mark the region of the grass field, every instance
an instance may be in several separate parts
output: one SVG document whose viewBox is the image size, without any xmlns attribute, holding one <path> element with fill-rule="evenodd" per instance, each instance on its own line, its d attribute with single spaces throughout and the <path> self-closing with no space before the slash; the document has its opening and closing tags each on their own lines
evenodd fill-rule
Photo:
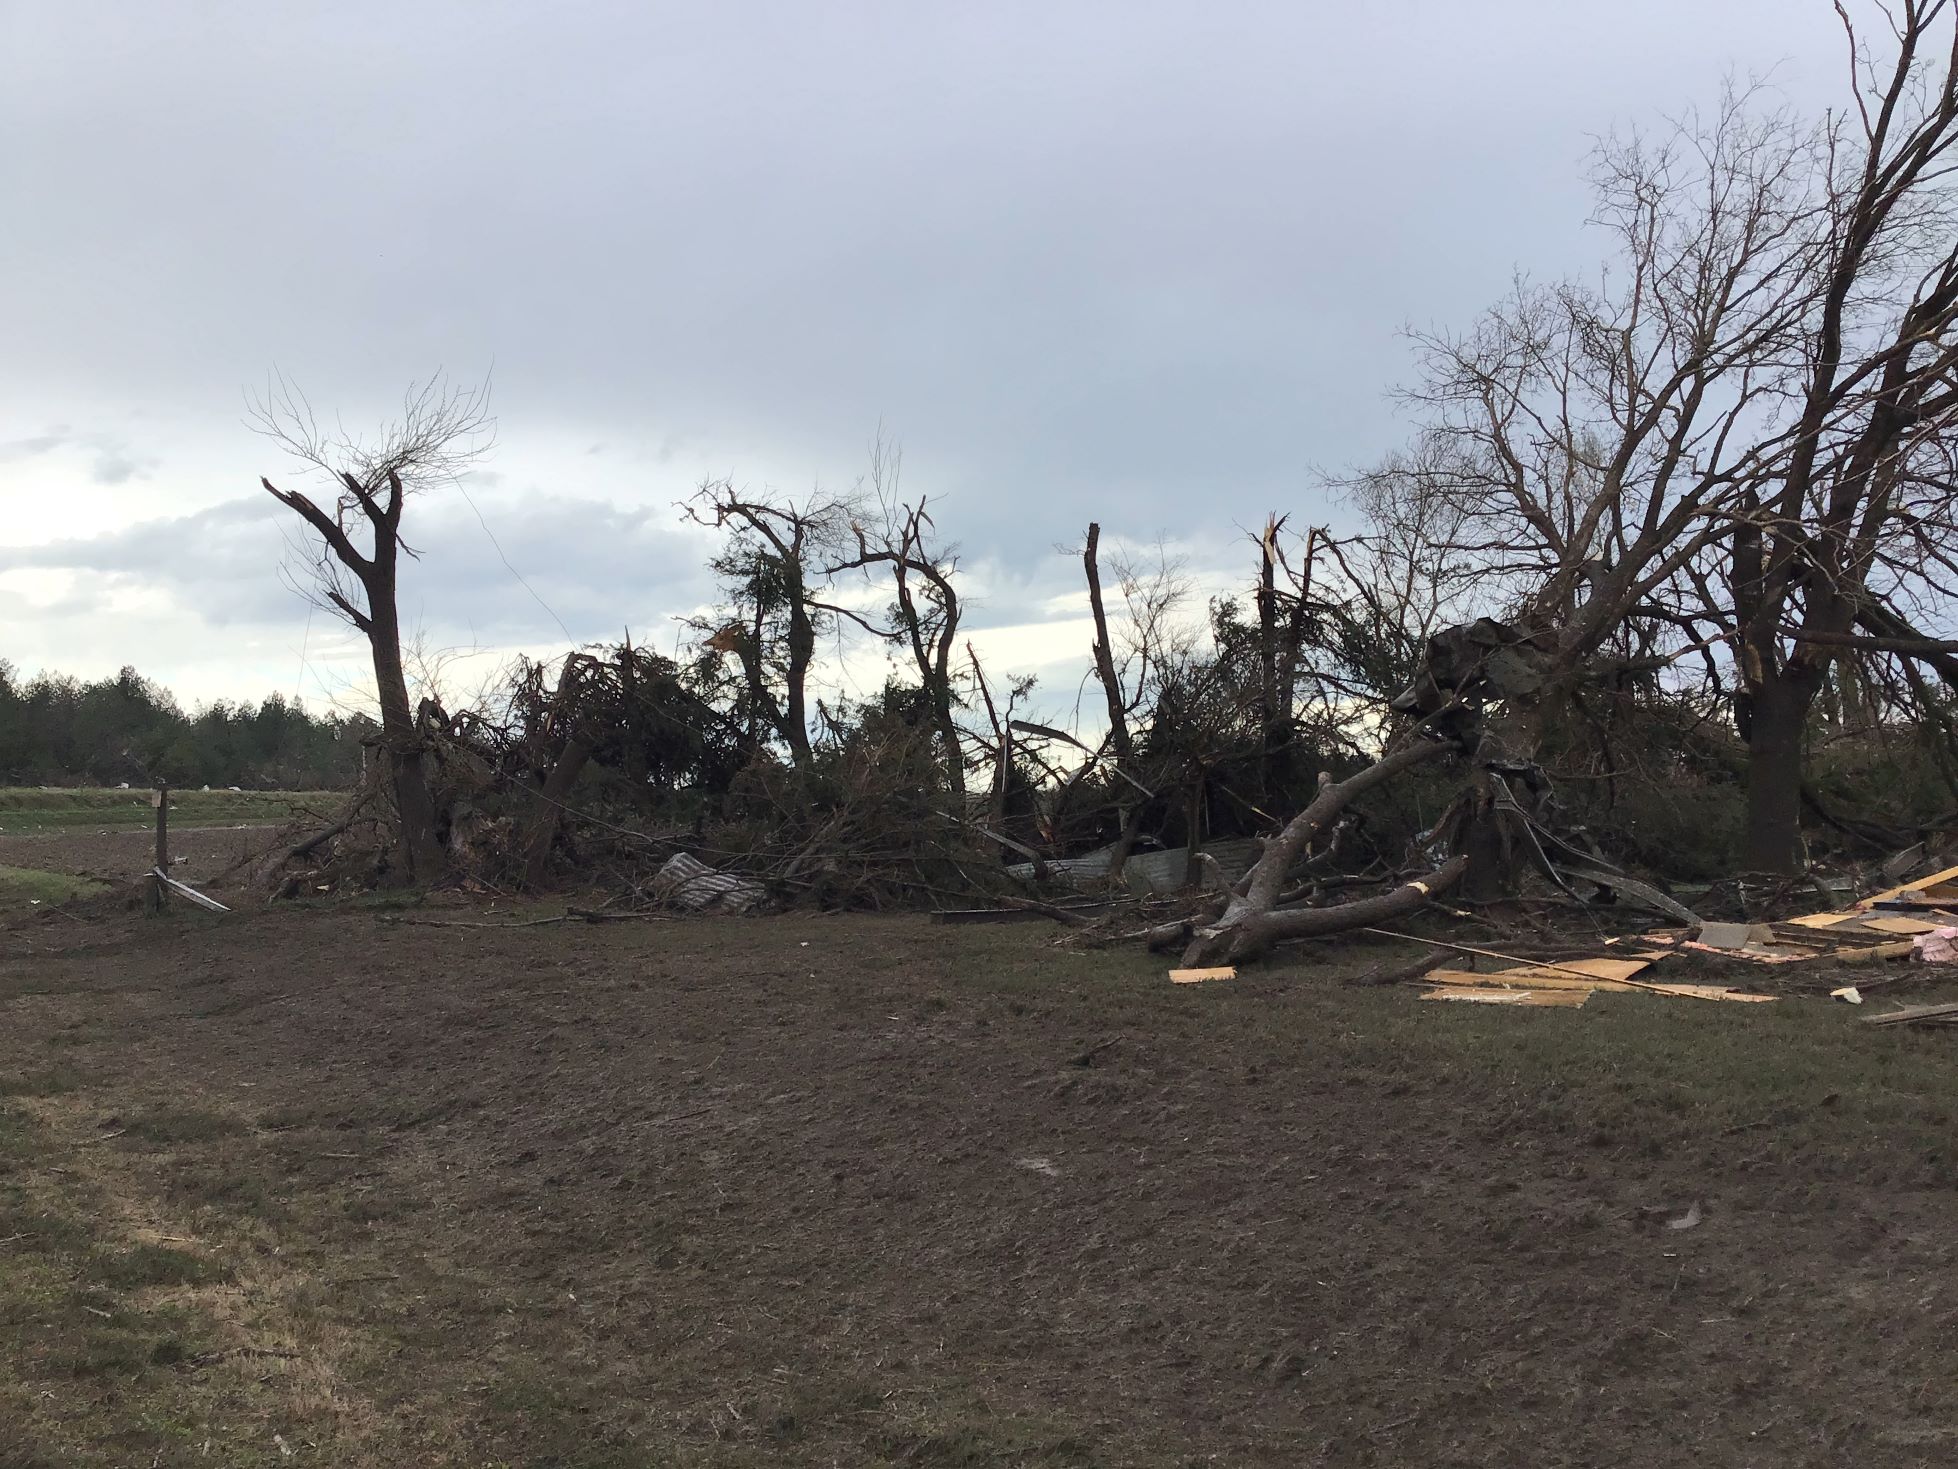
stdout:
<svg viewBox="0 0 1958 1469">
<path fill-rule="evenodd" d="M 40 926 L 32 954 L 0 955 L 0 1466 L 275 1465 L 760 1469 L 762 1465 L 1190 1469 L 1194 1466 L 1670 1464 L 1928 1469 L 1958 1454 L 1958 1036 L 1874 1028 L 1819 995 L 1752 1007 L 1603 994 L 1579 1011 L 1452 1006 L 1340 981 L 1398 953 L 1342 944 L 1220 984 L 1178 987 L 1139 949 L 1058 950 L 1045 926 L 952 930 L 909 918 L 824 917 L 497 928 L 527 911 L 387 915 L 324 909 Z"/>
<path fill-rule="evenodd" d="M 0 787 L 0 834 L 25 835 L 74 831 L 137 830 L 154 825 L 150 791 L 92 788 Z M 171 820 L 178 825 L 277 824 L 298 810 L 329 811 L 340 800 L 335 792 L 247 792 L 182 790 L 171 793 Z"/>
<path fill-rule="evenodd" d="M 0 912 L 30 906 L 59 903 L 99 890 L 104 885 L 92 879 L 56 872 L 0 865 Z"/>
</svg>

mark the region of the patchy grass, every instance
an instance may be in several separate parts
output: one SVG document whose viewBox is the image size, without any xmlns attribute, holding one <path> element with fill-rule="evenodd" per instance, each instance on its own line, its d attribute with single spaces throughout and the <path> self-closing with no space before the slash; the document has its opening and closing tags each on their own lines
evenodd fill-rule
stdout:
<svg viewBox="0 0 1958 1469">
<path fill-rule="evenodd" d="M 93 879 L 60 873 L 0 865 L 0 911 L 24 910 L 40 906 L 57 904 L 104 890 L 109 885 Z"/>
<path fill-rule="evenodd" d="M 174 1147 L 205 1142 L 240 1132 L 245 1126 L 239 1119 L 207 1109 L 166 1105 L 150 1108 L 127 1118 L 111 1117 L 102 1124 L 127 1147 Z"/>
<path fill-rule="evenodd" d="M 1393 952 L 1350 944 L 1209 986 L 1169 986 L 1160 961 L 1130 949 L 1058 950 L 1044 926 L 952 932 L 909 919 L 781 919 L 504 931 L 400 925 L 346 910 L 284 912 L 171 936 L 166 946 L 0 962 L 0 988 L 33 977 L 0 1041 L 0 1272 L 0 1465 L 402 1464 L 717 1469 L 786 1465 L 1186 1469 L 1192 1465 L 1509 1463 L 1522 1443 L 1542 1462 L 1933 1463 L 1958 1415 L 1958 1307 L 1941 1293 L 1958 1255 L 1958 1036 L 1877 1029 L 1820 1000 L 1744 1007 L 1601 993 L 1580 1011 L 1445 1006 L 1339 981 Z"/>
<path fill-rule="evenodd" d="M 153 827 L 155 819 L 149 791 L 90 788 L 0 787 L 0 834 L 27 835 L 86 830 L 95 831 L 138 830 Z M 279 824 L 299 811 L 318 812 L 330 810 L 339 798 L 334 792 L 294 792 L 178 790 L 171 794 L 171 821 L 183 825 Z"/>
<path fill-rule="evenodd" d="M 220 1280 L 225 1273 L 211 1261 L 167 1245 L 120 1243 L 103 1196 L 76 1171 L 55 1161 L 63 1153 L 47 1127 L 22 1109 L 0 1106 L 0 1359 L 0 1469 L 127 1463 L 132 1438 L 148 1443 L 153 1435 L 135 1426 L 187 1420 L 199 1412 L 187 1403 L 198 1391 L 186 1372 L 220 1338 L 217 1324 L 181 1299 L 185 1288 Z M 139 1462 L 167 1463 L 160 1440 Z"/>
</svg>

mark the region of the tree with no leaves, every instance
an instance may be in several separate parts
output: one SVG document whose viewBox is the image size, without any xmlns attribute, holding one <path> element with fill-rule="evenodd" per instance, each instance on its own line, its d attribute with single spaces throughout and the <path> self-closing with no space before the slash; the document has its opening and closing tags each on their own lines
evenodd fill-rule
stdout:
<svg viewBox="0 0 1958 1469">
<path fill-rule="evenodd" d="M 332 487 L 331 499 L 279 488 L 262 478 L 263 489 L 302 519 L 317 539 L 309 549 L 304 592 L 314 603 L 358 628 L 369 644 L 381 717 L 380 749 L 397 816 L 401 872 L 409 882 L 426 882 L 441 873 L 443 856 L 425 749 L 404 671 L 398 604 L 399 557 L 415 554 L 401 536 L 405 501 L 418 491 L 453 482 L 488 451 L 495 435 L 487 382 L 468 388 L 452 385 L 438 375 L 407 388 L 400 414 L 369 439 L 322 426 L 303 394 L 280 376 L 249 407 L 255 429 Z"/>
<path fill-rule="evenodd" d="M 948 783 L 956 794 L 964 795 L 965 756 L 956 719 L 958 703 L 951 666 L 962 610 L 955 580 L 958 567 L 957 548 L 940 542 L 926 496 L 909 505 L 898 494 L 902 450 L 880 437 L 873 447 L 870 484 L 877 514 L 851 518 L 849 529 L 856 542 L 856 554 L 824 569 L 827 576 L 882 566 L 890 572 L 893 596 L 885 628 L 871 630 L 888 642 L 902 642 L 911 654 L 937 736 Z M 828 610 L 848 616 L 841 607 Z"/>
<path fill-rule="evenodd" d="M 1848 106 L 1816 123 L 1764 106 L 1758 93 L 1732 93 L 1711 116 L 1689 116 L 1659 138 L 1610 139 L 1595 154 L 1596 222 L 1614 243 L 1612 264 L 1596 283 L 1524 284 L 1466 333 L 1419 333 L 1423 378 L 1409 396 L 1427 418 L 1416 445 L 1365 480 L 1388 515 L 1446 526 L 1435 547 L 1480 576 L 1485 607 L 1519 626 L 1546 660 L 1539 709 L 1552 709 L 1607 664 L 1655 669 L 1686 652 L 1721 649 L 1739 687 L 1733 713 L 1749 752 L 1746 865 L 1759 870 L 1798 870 L 1804 731 L 1825 671 L 1853 631 L 1909 643 L 1912 606 L 1943 601 L 1958 544 L 1946 455 L 1958 406 L 1958 207 L 1949 185 L 1958 129 L 1958 35 L 1951 0 L 1906 0 L 1879 9 L 1885 54 L 1864 43 L 1841 4 L 1853 79 Z"/>
</svg>

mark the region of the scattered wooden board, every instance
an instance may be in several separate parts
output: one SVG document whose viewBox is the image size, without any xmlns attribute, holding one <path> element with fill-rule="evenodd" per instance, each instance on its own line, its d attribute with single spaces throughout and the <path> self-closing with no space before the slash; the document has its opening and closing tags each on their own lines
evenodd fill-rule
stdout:
<svg viewBox="0 0 1958 1469">
<path fill-rule="evenodd" d="M 1922 919 L 1900 916 L 1864 917 L 1858 926 L 1862 929 L 1885 933 L 1912 935 L 1934 931 L 1942 925 Z"/>
<path fill-rule="evenodd" d="M 1910 956 L 1915 946 L 1909 939 L 1866 947 L 1840 950 L 1824 956 L 1832 962 L 1847 963 L 1900 958 Z"/>
<path fill-rule="evenodd" d="M 1912 1023 L 1958 1023 L 1958 1003 L 1940 1003 L 1913 1007 L 1863 1017 L 1865 1022 L 1874 1025 L 1886 1025 Z"/>
<path fill-rule="evenodd" d="M 1626 992 L 1642 991 L 1687 998 L 1748 1003 L 1769 1002 L 1777 997 L 1736 990 L 1726 986 L 1647 982 L 1600 977 L 1587 980 L 1560 974 L 1514 969 L 1482 973 L 1444 969 L 1430 972 L 1426 980 L 1447 987 L 1526 991 L 1566 991 L 1584 993 L 1599 990 Z M 1604 964 L 1616 961 L 1579 961 Z"/>
<path fill-rule="evenodd" d="M 1828 928 L 1860 917 L 1853 912 L 1834 912 L 1804 915 L 1784 920 L 1786 923 L 1806 928 Z"/>
<path fill-rule="evenodd" d="M 1235 966 L 1223 967 L 1179 969 L 1168 971 L 1170 980 L 1174 983 L 1183 984 L 1196 983 L 1235 978 L 1237 973 Z"/>
<path fill-rule="evenodd" d="M 1953 867 L 1872 895 L 1856 905 L 1859 910 L 1865 910 L 1885 902 L 1906 898 L 1917 899 L 1931 890 L 1958 883 L 1958 867 Z"/>
<path fill-rule="evenodd" d="M 1585 988 L 1559 989 L 1511 989 L 1439 986 L 1418 997 L 1425 1001 L 1449 1001 L 1539 1007 L 1580 1007 L 1588 1001 L 1591 991 Z"/>
</svg>

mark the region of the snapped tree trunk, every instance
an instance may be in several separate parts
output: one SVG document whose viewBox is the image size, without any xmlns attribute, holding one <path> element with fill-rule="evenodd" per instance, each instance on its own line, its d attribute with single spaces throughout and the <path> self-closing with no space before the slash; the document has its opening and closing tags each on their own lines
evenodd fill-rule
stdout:
<svg viewBox="0 0 1958 1469">
<path fill-rule="evenodd" d="M 593 752 L 591 744 L 580 734 L 572 734 L 537 792 L 537 802 L 523 839 L 523 883 L 534 890 L 543 883 L 552 851 L 562 824 L 565 802 Z"/>
<path fill-rule="evenodd" d="M 399 472 L 386 472 L 386 495 L 347 472 L 340 477 L 352 501 L 365 515 L 373 531 L 372 553 L 362 554 L 341 524 L 302 492 L 281 491 L 264 478 L 260 481 L 269 494 L 305 519 L 325 543 L 321 566 L 330 567 L 327 553 L 357 581 L 366 606 L 358 606 L 331 570 L 323 570 L 320 590 L 325 600 L 364 635 L 369 643 L 381 713 L 383 776 L 394 797 L 401 876 L 407 883 L 425 883 L 440 875 L 444 862 L 424 747 L 410 703 L 402 659 L 396 601 L 400 522 L 406 493 Z"/>
<path fill-rule="evenodd" d="M 437 830 L 437 814 L 427 769 L 426 757 L 410 706 L 393 607 L 391 581 L 382 598 L 370 594 L 370 606 L 385 606 L 386 612 L 373 617 L 368 633 L 382 718 L 383 747 L 388 782 L 393 792 L 399 827 L 399 849 L 405 881 L 412 884 L 428 882 L 439 876 L 445 861 Z"/>
<path fill-rule="evenodd" d="M 1099 523 L 1089 523 L 1084 544 L 1083 562 L 1095 633 L 1092 655 L 1097 679 L 1103 688 L 1109 721 L 1109 743 L 1118 771 L 1133 776 L 1133 742 L 1127 719 L 1125 700 L 1113 656 L 1098 565 Z M 1122 834 L 1112 849 L 1107 876 L 1112 881 L 1119 881 L 1139 830 L 1140 809 L 1123 806 Z"/>
<path fill-rule="evenodd" d="M 1817 691 L 1817 680 L 1804 667 L 1772 673 L 1749 688 L 1747 734 L 1749 750 L 1743 865 L 1749 871 L 1794 874 L 1806 869 L 1806 853 L 1800 829 L 1804 772 L 1804 736 L 1807 717 Z"/>
</svg>

